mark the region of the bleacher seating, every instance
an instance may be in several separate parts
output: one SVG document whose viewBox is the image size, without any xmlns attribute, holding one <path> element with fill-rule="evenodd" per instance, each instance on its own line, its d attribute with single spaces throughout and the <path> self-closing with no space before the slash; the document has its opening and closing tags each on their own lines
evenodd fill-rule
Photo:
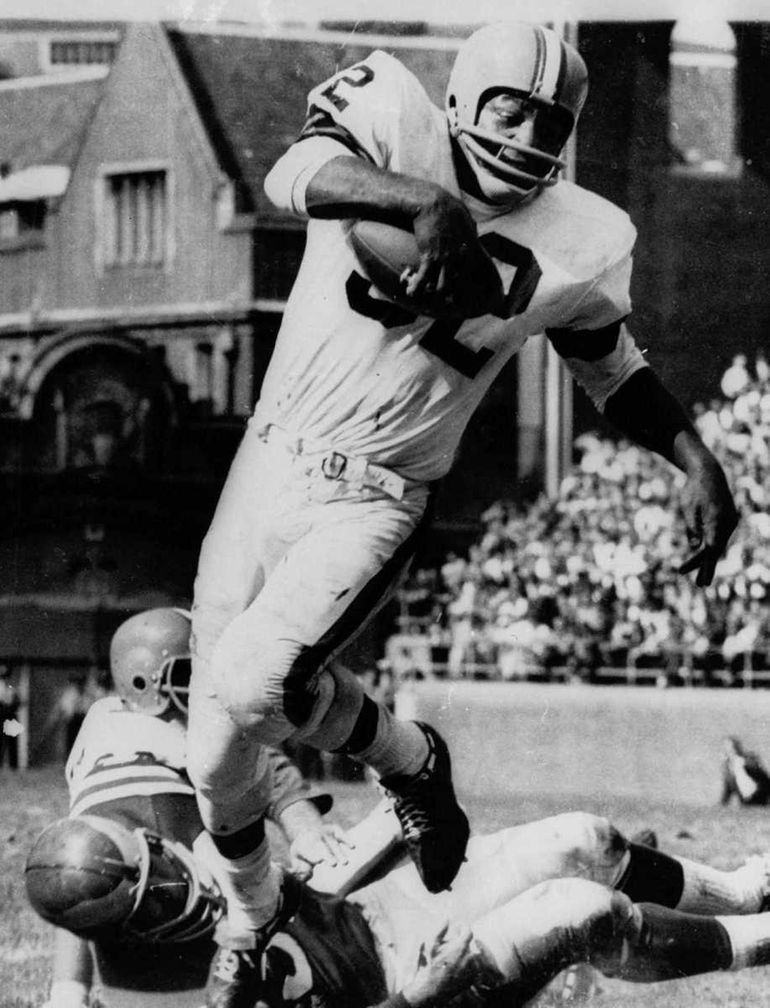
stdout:
<svg viewBox="0 0 770 1008">
<path fill-rule="evenodd" d="M 587 434 L 575 440 L 576 463 L 554 500 L 542 496 L 526 509 L 507 501 L 496 502 L 481 517 L 482 532 L 464 558 L 451 553 L 437 569 L 417 569 L 401 592 L 398 631 L 388 643 L 386 657 L 398 678 L 403 675 L 701 685 L 770 686 L 770 365 L 759 355 L 750 370 L 745 357 L 736 357 L 722 380 L 722 397 L 694 409 L 694 421 L 706 443 L 724 465 L 742 520 L 710 587 L 697 589 L 691 576 L 680 576 L 676 567 L 689 552 L 678 505 L 683 475 L 658 457 L 631 444 Z"/>
</svg>

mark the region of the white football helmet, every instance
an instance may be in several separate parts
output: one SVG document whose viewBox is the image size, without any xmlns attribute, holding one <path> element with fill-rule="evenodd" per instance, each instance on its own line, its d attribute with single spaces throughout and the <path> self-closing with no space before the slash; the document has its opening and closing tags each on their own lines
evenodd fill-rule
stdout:
<svg viewBox="0 0 770 1008">
<path fill-rule="evenodd" d="M 128 618 L 116 631 L 110 644 L 110 669 L 117 693 L 129 709 L 155 716 L 164 713 L 172 704 L 186 714 L 190 674 L 190 614 L 185 610 L 169 606 L 145 611 Z"/>
<path fill-rule="evenodd" d="M 539 193 L 543 187 L 555 184 L 564 163 L 559 156 L 576 123 L 587 94 L 587 69 L 579 53 L 551 29 L 539 25 L 517 22 L 504 22 L 485 26 L 469 37 L 459 50 L 449 80 L 446 96 L 446 110 L 452 135 L 456 137 L 473 170 L 485 199 L 493 204 L 514 205 Z M 501 93 L 509 93 L 535 104 L 537 111 L 534 122 L 535 143 L 530 146 L 478 127 L 479 115 L 487 101 Z"/>
</svg>

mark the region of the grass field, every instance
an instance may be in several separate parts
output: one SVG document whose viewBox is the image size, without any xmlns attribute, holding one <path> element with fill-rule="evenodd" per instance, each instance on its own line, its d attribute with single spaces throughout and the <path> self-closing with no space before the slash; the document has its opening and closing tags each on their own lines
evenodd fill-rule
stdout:
<svg viewBox="0 0 770 1008">
<path fill-rule="evenodd" d="M 15 774 L 0 772 L 0 1008 L 30 1008 L 43 1004 L 46 998 L 51 931 L 27 906 L 23 886 L 23 866 L 26 853 L 38 832 L 53 818 L 66 812 L 66 800 L 61 768 L 54 767 Z M 606 797 L 549 794 L 493 797 L 462 795 L 475 829 L 481 831 L 577 808 L 608 815 L 628 833 L 646 825 L 657 830 L 663 848 L 691 858 L 707 860 L 724 868 L 738 865 L 748 854 L 770 850 L 770 810 L 715 807 L 711 805 L 684 805 L 623 797 L 609 803 Z M 710 974 L 702 977 L 656 985 L 627 985 L 600 979 L 600 991 L 590 1002 L 593 1008 L 651 1008 L 658 1005 L 676 1008 L 753 1008 L 770 1002 L 770 967 L 737 974 Z M 335 794 L 338 821 L 350 826 L 375 800 L 369 788 L 364 785 L 334 783 L 331 787 Z"/>
</svg>

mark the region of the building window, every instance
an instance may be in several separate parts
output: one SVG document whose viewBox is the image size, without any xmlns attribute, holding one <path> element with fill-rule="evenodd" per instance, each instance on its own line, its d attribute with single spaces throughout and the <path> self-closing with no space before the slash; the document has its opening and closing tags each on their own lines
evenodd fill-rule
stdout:
<svg viewBox="0 0 770 1008">
<path fill-rule="evenodd" d="M 51 67 L 79 65 L 108 65 L 112 63 L 116 54 L 117 45 L 116 41 L 94 40 L 83 40 L 70 39 L 66 40 L 51 41 L 49 55 Z"/>
<path fill-rule="evenodd" d="M 167 259 L 168 217 L 167 176 L 164 169 L 108 174 L 104 180 L 104 262 L 105 266 L 162 265 Z"/>
<path fill-rule="evenodd" d="M 735 37 L 729 24 L 725 21 L 695 19 L 678 21 L 672 30 L 670 56 L 669 126 L 670 143 L 680 169 L 711 174 L 733 174 L 740 170 L 740 161 L 737 155 L 736 74 L 737 66 Z"/>
<path fill-rule="evenodd" d="M 30 237 L 43 231 L 46 209 L 44 200 L 33 200 L 28 202 L 17 202 L 5 204 L 0 204 L 0 240 L 9 240 Z"/>
</svg>

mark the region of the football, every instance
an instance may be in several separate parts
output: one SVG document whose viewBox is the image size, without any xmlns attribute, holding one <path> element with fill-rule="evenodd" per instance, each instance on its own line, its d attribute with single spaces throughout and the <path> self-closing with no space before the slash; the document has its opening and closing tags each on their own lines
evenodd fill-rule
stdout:
<svg viewBox="0 0 770 1008">
<path fill-rule="evenodd" d="M 408 295 L 401 277 L 405 269 L 416 269 L 419 264 L 419 253 L 416 240 L 412 232 L 389 224 L 368 220 L 357 220 L 349 231 L 349 242 L 366 276 L 387 299 L 419 315 L 454 319 L 473 318 L 501 310 L 503 302 L 502 282 L 492 259 L 478 244 L 465 254 L 462 283 L 442 292 L 413 296 Z"/>
</svg>

